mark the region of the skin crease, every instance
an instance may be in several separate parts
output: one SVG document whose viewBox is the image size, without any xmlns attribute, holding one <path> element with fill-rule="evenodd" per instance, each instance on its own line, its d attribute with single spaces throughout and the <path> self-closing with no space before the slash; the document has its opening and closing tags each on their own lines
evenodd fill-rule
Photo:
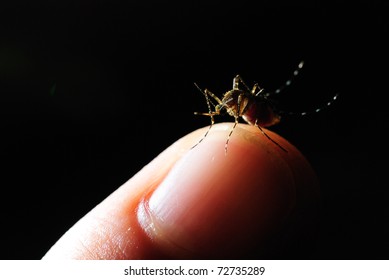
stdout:
<svg viewBox="0 0 389 280">
<path fill-rule="evenodd" d="M 239 124 L 234 131 L 229 142 L 227 155 L 223 149 L 232 123 L 221 123 L 213 126 L 208 136 L 199 144 L 191 149 L 203 136 L 208 128 L 201 129 L 184 136 L 163 152 L 128 181 L 93 209 L 69 230 L 45 255 L 44 259 L 212 259 L 293 258 L 306 257 L 314 239 L 316 216 L 319 195 L 317 179 L 310 165 L 297 149 L 281 137 L 269 130 L 265 130 L 269 136 L 288 151 L 283 151 L 268 139 L 254 126 Z"/>
</svg>

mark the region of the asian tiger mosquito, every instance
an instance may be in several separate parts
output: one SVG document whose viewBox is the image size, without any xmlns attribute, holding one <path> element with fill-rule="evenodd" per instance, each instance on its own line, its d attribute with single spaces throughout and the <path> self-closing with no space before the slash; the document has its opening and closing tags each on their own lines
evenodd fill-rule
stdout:
<svg viewBox="0 0 389 280">
<path fill-rule="evenodd" d="M 284 85 L 272 92 L 267 92 L 257 83 L 250 89 L 238 74 L 233 80 L 233 88 L 225 93 L 221 99 L 207 89 L 203 90 L 195 83 L 194 84 L 201 93 L 205 96 L 208 109 L 208 113 L 195 112 L 196 115 L 202 115 L 211 117 L 211 124 L 205 134 L 193 148 L 199 144 L 205 139 L 215 122 L 213 116 L 221 115 L 226 112 L 235 119 L 234 124 L 229 133 L 225 144 L 225 153 L 227 154 L 228 143 L 233 132 L 236 126 L 239 122 L 239 118 L 242 117 L 244 121 L 250 125 L 256 126 L 267 138 L 281 149 L 286 152 L 288 151 L 269 136 L 261 127 L 269 127 L 280 122 L 281 115 L 290 114 L 295 114 L 304 115 L 321 111 L 322 109 L 331 105 L 337 98 L 338 94 L 334 95 L 332 99 L 327 104 L 312 111 L 296 113 L 279 111 L 274 106 L 271 98 L 274 94 L 278 94 L 292 83 L 293 79 L 297 76 L 304 65 L 304 61 L 301 61 L 294 72 L 292 78 L 286 81 Z M 209 96 L 212 97 L 216 105 L 210 100 Z M 211 103 L 214 108 L 213 112 L 211 108 Z"/>
</svg>

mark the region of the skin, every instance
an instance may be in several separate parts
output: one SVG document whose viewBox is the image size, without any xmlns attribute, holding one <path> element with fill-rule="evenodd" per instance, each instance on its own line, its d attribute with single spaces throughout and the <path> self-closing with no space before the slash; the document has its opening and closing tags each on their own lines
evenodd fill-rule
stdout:
<svg viewBox="0 0 389 280">
<path fill-rule="evenodd" d="M 314 238 L 317 204 L 319 195 L 317 179 L 308 162 L 295 147 L 273 132 L 265 130 L 268 135 L 289 152 L 283 151 L 268 139 L 254 126 L 239 124 L 234 131 L 228 145 L 228 151 L 225 155 L 224 145 L 232 123 L 222 123 L 214 126 L 208 136 L 199 144 L 191 149 L 203 136 L 207 128 L 200 129 L 185 136 L 169 147 L 74 225 L 45 255 L 43 259 L 238 259 L 261 258 L 307 258 Z"/>
</svg>

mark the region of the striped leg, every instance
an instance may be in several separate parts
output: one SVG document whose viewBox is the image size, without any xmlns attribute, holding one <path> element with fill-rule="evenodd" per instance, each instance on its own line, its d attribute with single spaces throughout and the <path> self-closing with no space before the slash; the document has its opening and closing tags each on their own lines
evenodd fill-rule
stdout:
<svg viewBox="0 0 389 280">
<path fill-rule="evenodd" d="M 191 149 L 192 149 L 198 145 L 205 139 L 215 122 L 214 120 L 214 116 L 220 114 L 220 112 L 218 111 L 213 112 L 211 108 L 211 103 L 208 96 L 209 95 L 212 97 L 220 104 L 222 101 L 216 96 L 211 92 L 206 89 L 203 91 L 195 82 L 195 85 L 201 93 L 205 96 L 208 109 L 208 113 L 194 112 L 195 115 L 200 115 L 209 116 L 211 119 L 211 124 L 208 129 L 206 133 L 204 135 L 199 141 L 198 143 L 194 145 Z"/>
<path fill-rule="evenodd" d="M 301 61 L 298 65 L 296 69 L 295 69 L 291 78 L 287 80 L 284 84 L 273 92 L 274 94 L 278 94 L 284 90 L 286 88 L 291 85 L 291 84 L 295 78 L 299 75 L 300 71 L 303 67 L 304 65 L 304 61 Z"/>
<path fill-rule="evenodd" d="M 314 113 L 317 113 L 330 106 L 337 100 L 339 94 L 335 94 L 330 101 L 329 101 L 324 105 L 315 109 L 310 111 L 300 112 L 291 112 L 279 111 L 278 113 L 281 115 L 298 115 L 302 116 L 307 115 Z"/>
<path fill-rule="evenodd" d="M 288 151 L 284 148 L 278 143 L 274 140 L 266 133 L 265 132 L 257 123 L 258 120 L 255 121 L 255 126 L 259 128 L 259 129 L 262 133 L 265 136 L 272 142 L 280 148 L 285 152 L 286 152 Z"/>
</svg>

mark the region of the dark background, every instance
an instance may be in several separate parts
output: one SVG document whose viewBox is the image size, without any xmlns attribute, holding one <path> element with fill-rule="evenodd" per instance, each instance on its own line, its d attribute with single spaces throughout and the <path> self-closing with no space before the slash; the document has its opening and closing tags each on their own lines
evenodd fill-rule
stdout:
<svg viewBox="0 0 389 280">
<path fill-rule="evenodd" d="M 194 111 L 207 111 L 204 98 L 193 85 L 193 81 L 219 94 L 231 89 L 233 76 L 239 73 L 250 86 L 255 81 L 271 91 L 285 83 L 301 59 L 306 61 L 304 69 L 291 87 L 280 95 L 279 106 L 286 111 L 306 111 L 326 103 L 336 93 L 340 94 L 337 102 L 322 113 L 304 117 L 290 116 L 273 129 L 296 145 L 311 162 L 321 181 L 322 201 L 319 233 L 313 255 L 296 254 L 296 258 L 331 259 L 389 259 L 389 190 L 387 180 L 387 162 L 388 138 L 385 134 L 389 119 L 387 105 L 387 42 L 389 29 L 388 6 L 384 1 L 354 1 L 350 4 L 342 1 L 234 1 L 107 1 L 68 0 L 64 1 L 15 1 L 1 5 L 0 14 L 0 108 L 1 212 L 0 259 L 39 259 L 69 227 L 174 141 L 192 130 L 208 125 L 210 119 L 193 115 Z"/>
</svg>

